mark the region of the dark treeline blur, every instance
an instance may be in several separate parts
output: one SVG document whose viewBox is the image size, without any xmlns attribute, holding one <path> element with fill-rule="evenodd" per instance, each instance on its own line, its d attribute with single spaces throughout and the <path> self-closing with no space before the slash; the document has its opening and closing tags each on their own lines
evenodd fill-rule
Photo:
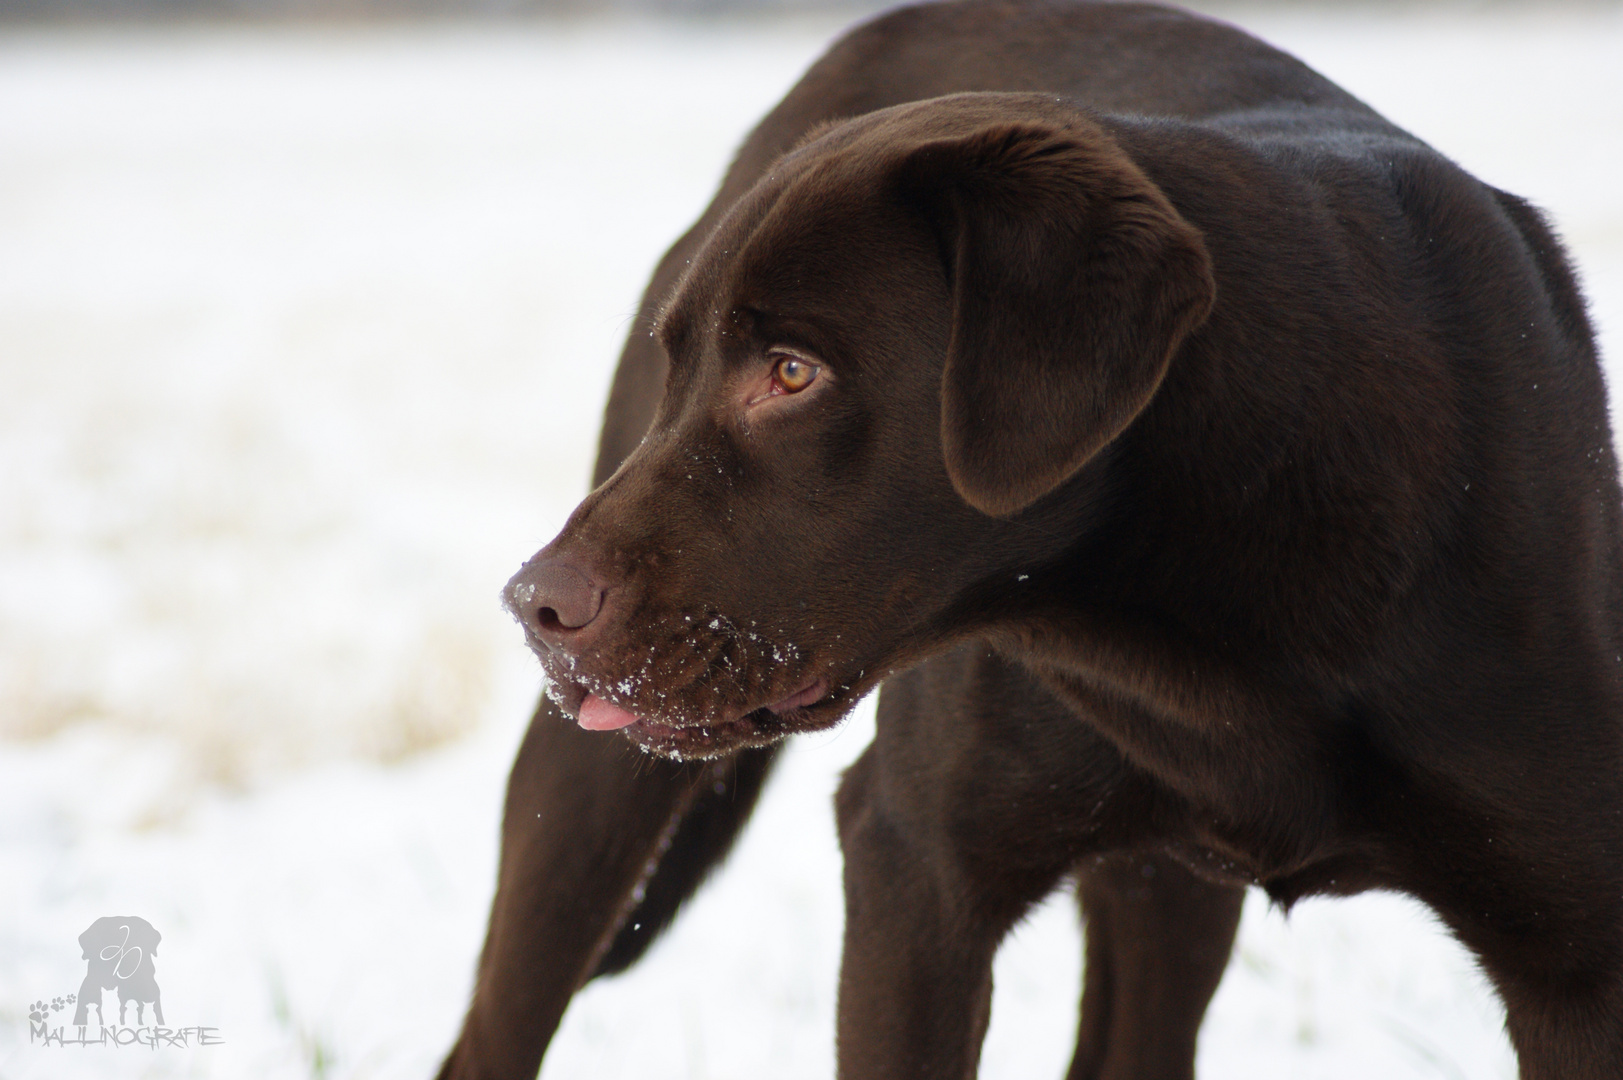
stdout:
<svg viewBox="0 0 1623 1080">
<path fill-rule="evenodd" d="M 501 17 L 505 16 L 588 15 L 596 13 L 639 12 L 674 15 L 749 14 L 833 11 L 861 14 L 893 6 L 901 0 L 0 0 L 0 22 L 133 20 L 209 18 L 283 20 L 362 20 L 443 16 Z M 1182 0 L 1181 6 L 1210 11 L 1249 7 L 1368 7 L 1390 9 L 1416 6 L 1416 0 Z M 1619 7 L 1623 0 L 1419 0 L 1423 6 L 1463 9 L 1562 7 Z"/>
<path fill-rule="evenodd" d="M 844 11 L 860 14 L 895 6 L 899 0 L 0 0 L 0 22 L 165 20 L 194 18 L 260 20 L 381 20 L 425 17 L 582 16 L 596 13 L 639 12 L 686 15 Z"/>
<path fill-rule="evenodd" d="M 21 20 L 134 20 L 205 17 L 217 18 L 323 20 L 361 20 L 439 16 L 542 16 L 550 14 L 585 15 L 594 13 L 633 12 L 667 13 L 674 15 L 717 13 L 819 11 L 875 11 L 894 5 L 883 0 L 0 0 L 0 23 Z"/>
</svg>

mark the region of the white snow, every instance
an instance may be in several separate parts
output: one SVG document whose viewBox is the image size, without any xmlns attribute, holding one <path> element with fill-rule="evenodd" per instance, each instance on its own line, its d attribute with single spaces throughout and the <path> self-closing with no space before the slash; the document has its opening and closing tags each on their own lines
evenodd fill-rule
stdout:
<svg viewBox="0 0 1623 1080">
<path fill-rule="evenodd" d="M 539 685 L 496 591 L 583 495 L 610 365 L 651 262 L 702 206 L 741 133 L 789 85 L 836 27 L 823 20 L 681 24 L 651 20 L 335 27 L 5 30 L 0 37 L 0 867 L 0 1077 L 426 1077 L 460 1021 L 492 883 L 504 772 Z M 866 710 L 843 731 L 798 740 L 732 862 L 641 966 L 585 990 L 564 1021 L 544 1077 L 829 1077 L 842 907 L 828 795 L 872 728 Z M 1623 9 L 1245 11 L 1232 16 L 1304 58 L 1480 175 L 1549 208 L 1580 264 L 1608 356 L 1623 348 Z M 1466 955 L 1416 906 L 1391 896 L 1303 903 L 1287 922 L 1252 896 L 1238 950 L 1202 1036 L 1202 1078 L 1510 1077 L 1498 1008 Z M 217 1026 L 223 1046 L 152 1050 L 29 1046 L 29 1004 L 79 989 L 78 933 L 103 914 L 142 914 L 165 935 L 155 958 L 168 1024 Z M 983 1076 L 1060 1076 L 1069 1050 L 1080 940 L 1064 896 L 1038 911 L 1001 953 Z"/>
</svg>

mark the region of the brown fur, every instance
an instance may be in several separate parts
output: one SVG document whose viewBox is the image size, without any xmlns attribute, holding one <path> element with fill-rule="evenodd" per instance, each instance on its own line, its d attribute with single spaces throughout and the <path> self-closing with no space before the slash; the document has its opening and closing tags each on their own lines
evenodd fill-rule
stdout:
<svg viewBox="0 0 1623 1080">
<path fill-rule="evenodd" d="M 1073 873 L 1089 925 L 1088 970 L 1073 1080 L 1190 1077 L 1196 1028 L 1225 962 L 1247 882 L 1279 901 L 1387 887 L 1425 900 L 1477 955 L 1502 995 L 1526 1080 L 1623 1077 L 1623 646 L 1617 478 L 1594 339 L 1561 247 L 1528 205 L 1482 184 L 1295 61 L 1228 27 L 1153 5 L 966 1 L 899 10 L 851 32 L 750 136 L 711 207 L 658 267 L 610 397 L 596 490 L 509 586 L 509 598 L 552 681 L 512 775 L 499 889 L 472 1009 L 444 1077 L 531 1075 L 572 993 L 592 974 L 628 965 L 729 847 L 784 736 L 833 724 L 883 680 L 876 741 L 848 773 L 837 801 L 848 897 L 838 1036 L 842 1077 L 970 1077 L 988 1015 L 991 954 L 1016 919 Z M 621 739 L 568 724 L 590 694 L 639 717 L 623 734 L 663 758 L 638 771 L 618 753 Z M 786 350 L 820 367 L 801 393 L 760 397 Z"/>
</svg>

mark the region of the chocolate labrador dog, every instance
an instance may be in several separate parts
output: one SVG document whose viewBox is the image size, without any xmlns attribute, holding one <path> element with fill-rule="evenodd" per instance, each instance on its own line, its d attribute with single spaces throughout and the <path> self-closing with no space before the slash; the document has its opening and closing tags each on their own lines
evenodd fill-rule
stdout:
<svg viewBox="0 0 1623 1080">
<path fill-rule="evenodd" d="M 836 802 L 848 901 L 837 1035 L 841 1077 L 972 1077 L 988 1016 L 993 951 L 1021 913 L 1074 875 L 1088 924 L 1086 979 L 1072 1080 L 1190 1077 L 1197 1025 L 1225 964 L 1246 884 L 1286 906 L 1305 895 L 1400 889 L 1431 905 L 1494 980 L 1526 1080 L 1623 1078 L 1623 568 L 1616 469 L 1594 339 L 1566 256 L 1536 210 L 1472 177 L 1297 61 L 1228 26 L 1151 4 L 965 0 L 899 9 L 838 41 L 747 140 L 710 208 L 658 265 L 611 391 L 595 490 L 506 590 L 550 683 L 511 776 L 498 889 L 471 1009 L 443 1077 L 532 1076 L 572 994 L 590 977 L 627 968 L 731 845 L 785 736 L 831 726 L 884 680 L 875 741 L 846 775 Z"/>
</svg>

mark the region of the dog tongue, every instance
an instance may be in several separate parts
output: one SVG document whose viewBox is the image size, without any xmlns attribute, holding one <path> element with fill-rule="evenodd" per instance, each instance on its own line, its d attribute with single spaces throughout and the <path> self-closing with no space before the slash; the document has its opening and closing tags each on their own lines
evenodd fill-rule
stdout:
<svg viewBox="0 0 1623 1080">
<path fill-rule="evenodd" d="M 581 728 L 594 731 L 603 731 L 620 729 L 637 721 L 637 716 L 594 695 L 587 695 L 578 709 L 578 723 Z"/>
</svg>

